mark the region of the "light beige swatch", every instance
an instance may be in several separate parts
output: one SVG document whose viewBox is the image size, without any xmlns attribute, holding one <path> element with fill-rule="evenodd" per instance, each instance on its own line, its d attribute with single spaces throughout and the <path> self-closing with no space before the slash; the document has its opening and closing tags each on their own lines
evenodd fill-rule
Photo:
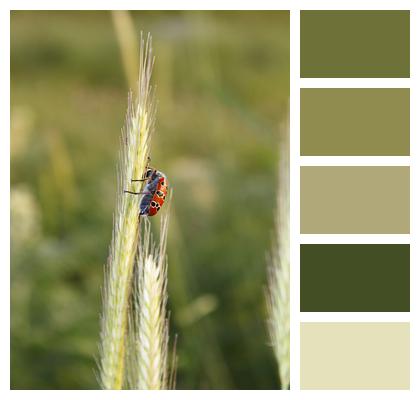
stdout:
<svg viewBox="0 0 420 400">
<path fill-rule="evenodd" d="M 301 234 L 326 234 L 331 233 L 346 234 L 368 234 L 372 233 L 385 234 L 410 234 L 410 172 L 409 167 L 401 166 L 349 166 L 343 166 L 323 167 L 301 167 L 301 192 L 300 196 L 301 204 Z"/>
<path fill-rule="evenodd" d="M 410 328 L 409 323 L 301 323 L 300 334 L 301 347 L 300 352 L 301 363 L 300 367 L 301 371 L 300 382 L 301 389 L 409 389 L 410 383 Z"/>
</svg>

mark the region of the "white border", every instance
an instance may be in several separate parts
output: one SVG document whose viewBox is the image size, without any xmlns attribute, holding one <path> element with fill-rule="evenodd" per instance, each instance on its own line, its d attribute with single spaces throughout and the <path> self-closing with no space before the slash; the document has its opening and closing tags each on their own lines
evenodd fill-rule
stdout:
<svg viewBox="0 0 420 400">
<path fill-rule="evenodd" d="M 300 32 L 300 15 L 299 11 L 292 10 L 290 14 L 290 266 L 290 352 L 290 382 L 291 392 L 300 387 L 300 325 L 299 321 L 300 301 L 300 245 L 299 241 L 300 231 L 300 167 L 299 163 L 300 145 Z"/>
<path fill-rule="evenodd" d="M 407 234 L 397 234 L 399 235 L 391 234 L 300 234 L 300 243 L 303 244 L 411 244 L 411 235 Z"/>
<path fill-rule="evenodd" d="M 38 0 L 34 7 L 34 2 L 30 0 L 9 0 L 4 2 L 8 9 L 39 10 L 107 10 L 113 9 L 120 10 L 290 10 L 295 11 L 306 10 L 406 10 L 415 8 L 415 2 L 411 0 L 352 0 L 262 0 L 255 2 L 240 0 L 218 0 L 197 2 L 190 0 L 179 0 L 175 3 L 167 0 L 155 0 L 152 2 L 141 2 L 134 0 L 92 0 L 88 1 L 78 0 L 56 2 L 52 0 Z"/>
<path fill-rule="evenodd" d="M 281 396 L 297 399 L 352 399 L 356 397 L 374 399 L 410 399 L 419 397 L 419 386 L 415 378 L 419 375 L 419 331 L 418 327 L 420 304 L 419 290 L 416 286 L 419 279 L 418 218 L 419 214 L 414 204 L 418 204 L 419 158 L 419 126 L 417 113 L 420 105 L 418 98 L 419 48 L 418 38 L 420 38 L 419 26 L 418 5 L 416 1 L 366 0 L 341 1 L 333 0 L 262 1 L 256 2 L 216 0 L 209 2 L 178 1 L 174 3 L 167 1 L 139 2 L 135 0 L 108 1 L 85 1 L 78 0 L 57 2 L 41 0 L 36 2 L 26 1 L 2 1 L 0 25 L 1 45 L 0 82 L 2 90 L 0 113 L 0 123 L 2 124 L 1 169 L 0 173 L 2 185 L 9 187 L 9 163 L 8 150 L 10 146 L 9 138 L 10 94 L 9 48 L 10 42 L 9 9 L 103 9 L 202 9 L 278 9 L 291 10 L 291 73 L 290 77 L 291 95 L 291 259 L 292 266 L 291 277 L 291 372 L 292 388 L 291 392 L 267 391 L 240 391 L 241 398 L 250 399 L 257 395 L 275 399 Z M 342 235 L 336 237 L 350 243 L 348 240 L 376 243 L 395 242 L 411 242 L 411 311 L 408 319 L 411 323 L 411 391 L 299 391 L 299 319 L 308 317 L 299 311 L 299 242 L 332 240 L 325 235 L 317 235 L 317 239 L 308 235 L 299 235 L 299 91 L 300 87 L 408 87 L 411 86 L 411 154 L 409 162 L 411 166 L 411 235 L 367 235 L 354 235 L 351 239 Z M 345 80 L 341 79 L 316 79 L 299 79 L 299 9 L 411 9 L 411 80 L 393 80 L 382 86 L 382 79 Z M 2 291 L 1 314 L 9 328 L 10 280 L 8 267 L 10 263 L 9 240 L 10 235 L 9 216 L 10 208 L 8 190 L 4 190 L 0 202 L 3 218 L 1 233 L 2 254 L 4 258 L 4 267 L 2 271 Z M 2 398 L 18 398 L 29 396 L 36 399 L 54 398 L 58 395 L 63 399 L 73 399 L 75 394 L 69 391 L 9 391 L 9 359 L 10 355 L 9 330 L 4 328 L 1 332 L 2 358 L 2 372 L 0 376 L 2 391 Z M 83 398 L 100 396 L 104 398 L 137 398 L 140 394 L 135 391 L 108 392 L 104 391 L 78 391 L 77 396 Z M 148 392 L 146 397 L 151 399 L 172 398 L 196 398 L 196 391 L 174 391 L 172 392 Z M 236 392 L 228 391 L 217 391 L 216 395 L 225 398 L 235 396 Z M 214 399 L 214 391 L 200 391 L 199 395 L 205 399 Z M 339 315 L 329 315 L 337 319 Z M 320 315 L 325 319 L 329 317 Z"/>
<path fill-rule="evenodd" d="M 300 78 L 300 87 L 303 88 L 410 88 L 410 78 L 353 78 L 349 79 L 345 78 Z"/>
<path fill-rule="evenodd" d="M 0 240 L 1 250 L 0 254 L 4 257 L 2 261 L 1 294 L 5 296 L 1 303 L 1 317 L 5 319 L 6 324 L 8 328 L 10 327 L 10 133 L 10 67 L 10 21 L 8 13 L 2 11 L 0 18 L 0 37 L 3 43 L 1 44 L 0 77 L 0 85 L 2 92 L 0 110 L 1 135 L 0 158 L 0 175 L 3 190 L 0 197 L 1 223 L 1 235 Z M 1 349 L 2 359 L 4 363 L 0 377 L 0 383 L 1 387 L 9 387 L 10 383 L 10 329 L 2 329 L 0 342 L 2 347 Z"/>
<path fill-rule="evenodd" d="M 410 166 L 410 156 L 300 156 L 300 165 L 303 166 Z"/>
<path fill-rule="evenodd" d="M 374 322 L 410 322 L 410 312 L 299 312 L 300 322 Z"/>
<path fill-rule="evenodd" d="M 410 24 L 411 90 L 410 97 L 410 146 L 411 150 L 410 183 L 410 223 L 411 235 L 410 258 L 410 297 L 411 323 L 410 328 L 411 380 L 411 391 L 419 396 L 420 388 L 418 378 L 420 370 L 419 357 L 419 330 L 418 326 L 420 311 L 420 293 L 417 286 L 419 279 L 419 274 L 418 269 L 420 264 L 419 247 L 419 189 L 419 147 L 420 143 L 418 136 L 420 126 L 418 113 L 420 108 L 419 95 L 419 78 L 420 68 L 419 59 L 420 17 L 418 3 L 416 1 L 416 7 L 411 9 Z"/>
</svg>

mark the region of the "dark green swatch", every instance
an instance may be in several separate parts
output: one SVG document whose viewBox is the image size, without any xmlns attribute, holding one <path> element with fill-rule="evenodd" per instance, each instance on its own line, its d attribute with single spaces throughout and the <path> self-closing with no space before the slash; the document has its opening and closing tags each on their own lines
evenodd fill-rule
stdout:
<svg viewBox="0 0 420 400">
<path fill-rule="evenodd" d="M 340 88 L 336 89 L 312 88 L 310 89 L 301 89 L 300 101 L 301 105 L 300 114 L 301 156 L 410 156 L 410 88 Z"/>
<path fill-rule="evenodd" d="M 408 244 L 303 244 L 300 248 L 300 311 L 306 312 L 410 312 L 410 248 Z"/>
<path fill-rule="evenodd" d="M 406 78 L 410 76 L 410 12 L 405 10 L 366 10 L 362 11 L 350 10 L 331 11 L 325 10 L 300 11 L 300 40 L 301 78 L 308 78 L 324 77 L 329 78 L 339 77 Z"/>
</svg>

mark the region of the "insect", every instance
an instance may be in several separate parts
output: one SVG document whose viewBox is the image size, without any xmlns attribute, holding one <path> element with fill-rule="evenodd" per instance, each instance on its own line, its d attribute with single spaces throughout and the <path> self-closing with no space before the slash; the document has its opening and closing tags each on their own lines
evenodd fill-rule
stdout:
<svg viewBox="0 0 420 400">
<path fill-rule="evenodd" d="M 155 216 L 164 203 L 167 193 L 168 185 L 166 176 L 163 173 L 152 167 L 147 166 L 142 179 L 132 179 L 131 182 L 140 182 L 147 181 L 142 192 L 136 192 L 124 190 L 125 193 L 136 195 L 142 195 L 140 203 L 140 216 Z"/>
</svg>

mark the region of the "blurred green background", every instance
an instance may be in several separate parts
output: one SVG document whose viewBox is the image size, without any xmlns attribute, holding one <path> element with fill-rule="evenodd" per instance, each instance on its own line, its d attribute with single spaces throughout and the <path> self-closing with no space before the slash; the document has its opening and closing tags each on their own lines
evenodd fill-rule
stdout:
<svg viewBox="0 0 420 400">
<path fill-rule="evenodd" d="M 152 141 L 152 163 L 166 173 L 174 190 L 174 198 L 169 236 L 169 305 L 171 312 L 171 336 L 178 332 L 178 366 L 177 389 L 278 389 L 277 369 L 267 333 L 264 288 L 266 277 L 265 255 L 270 245 L 276 189 L 276 175 L 280 126 L 287 114 L 289 91 L 289 12 L 130 12 L 135 32 L 152 32 L 156 59 L 154 75 L 158 100 L 157 130 Z M 12 237 L 11 296 L 11 388 L 16 389 L 98 389 L 95 375 L 103 274 L 111 235 L 116 183 L 116 161 L 120 130 L 123 125 L 127 102 L 128 83 L 113 19 L 110 12 L 11 12 L 11 233 Z"/>
</svg>

